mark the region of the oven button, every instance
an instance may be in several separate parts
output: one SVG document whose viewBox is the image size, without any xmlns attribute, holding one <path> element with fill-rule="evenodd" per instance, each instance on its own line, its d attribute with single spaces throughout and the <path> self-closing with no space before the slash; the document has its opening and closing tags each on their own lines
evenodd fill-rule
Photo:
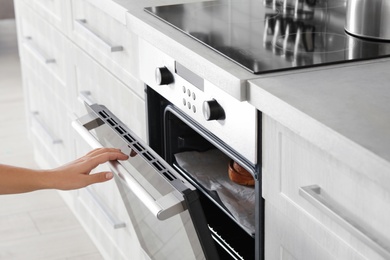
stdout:
<svg viewBox="0 0 390 260">
<path fill-rule="evenodd" d="M 218 103 L 216 100 L 210 100 L 208 101 L 204 101 L 203 104 L 203 112 L 204 118 L 208 121 L 212 120 L 216 120 L 225 119 L 225 113 L 223 109 Z"/>
<path fill-rule="evenodd" d="M 174 82 L 174 78 L 172 73 L 170 72 L 168 68 L 164 67 L 157 67 L 155 71 L 155 75 L 156 83 L 159 85 L 166 85 L 170 84 Z"/>
</svg>

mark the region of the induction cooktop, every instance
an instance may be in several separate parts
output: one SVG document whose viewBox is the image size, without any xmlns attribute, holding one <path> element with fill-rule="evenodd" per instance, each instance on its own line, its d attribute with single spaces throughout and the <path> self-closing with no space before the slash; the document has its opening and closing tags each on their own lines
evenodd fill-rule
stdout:
<svg viewBox="0 0 390 260">
<path fill-rule="evenodd" d="M 212 1 L 151 7 L 145 8 L 146 11 L 236 63 L 255 74 L 292 69 L 368 59 L 372 59 L 390 56 L 390 42 L 368 40 L 350 35 L 344 31 L 346 11 L 346 0 L 218 0 Z"/>
</svg>

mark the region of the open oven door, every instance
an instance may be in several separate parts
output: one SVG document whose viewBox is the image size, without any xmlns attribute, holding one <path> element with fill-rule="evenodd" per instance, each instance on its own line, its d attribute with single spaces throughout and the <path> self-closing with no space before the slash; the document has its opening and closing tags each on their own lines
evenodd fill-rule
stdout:
<svg viewBox="0 0 390 260">
<path fill-rule="evenodd" d="M 109 162 L 110 167 L 115 175 L 115 179 L 140 243 L 145 253 L 152 259 L 219 259 L 216 247 L 210 233 L 199 199 L 198 191 L 179 174 L 103 105 L 96 104 L 85 95 L 80 95 L 89 113 L 75 121 L 72 124 L 76 131 L 94 148 L 103 147 L 115 147 L 130 155 L 129 160 L 120 162 L 114 161 Z"/>
</svg>

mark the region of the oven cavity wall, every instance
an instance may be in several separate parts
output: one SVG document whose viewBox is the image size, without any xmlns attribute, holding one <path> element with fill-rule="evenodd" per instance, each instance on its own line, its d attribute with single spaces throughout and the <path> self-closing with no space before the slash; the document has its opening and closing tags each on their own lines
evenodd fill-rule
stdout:
<svg viewBox="0 0 390 260">
<path fill-rule="evenodd" d="M 15 8 L 17 24 L 19 49 L 28 122 L 29 136 L 33 144 L 36 160 L 41 168 L 52 168 L 66 163 L 84 154 L 92 149 L 71 127 L 71 122 L 87 112 L 78 98 L 81 92 L 98 103 L 104 103 L 125 123 L 132 126 L 133 131 L 145 141 L 146 135 L 144 93 L 144 85 L 138 78 L 138 37 L 126 29 L 125 10 L 112 1 L 66 0 L 47 1 L 43 0 L 15 0 Z M 89 235 L 105 259 L 149 259 L 143 252 L 115 182 L 111 181 L 79 190 L 60 193 Z M 107 166 L 102 166 L 95 171 L 102 171 Z"/>
</svg>

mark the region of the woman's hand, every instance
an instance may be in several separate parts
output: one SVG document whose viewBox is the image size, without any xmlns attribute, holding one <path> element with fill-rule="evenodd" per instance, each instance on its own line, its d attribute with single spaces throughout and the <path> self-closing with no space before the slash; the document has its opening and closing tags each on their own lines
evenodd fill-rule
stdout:
<svg viewBox="0 0 390 260">
<path fill-rule="evenodd" d="M 112 179 L 113 175 L 111 172 L 101 172 L 94 174 L 90 174 L 91 171 L 99 165 L 111 160 L 125 160 L 129 158 L 129 156 L 122 153 L 119 149 L 109 148 L 100 148 L 94 150 L 74 161 L 58 168 L 50 170 L 35 170 L 16 167 L 5 165 L 0 165 L 0 194 L 8 194 L 28 192 L 41 189 L 52 189 L 69 190 L 81 188 L 92 184 L 106 181 Z"/>
<path fill-rule="evenodd" d="M 113 178 L 112 172 L 101 172 L 93 174 L 90 174 L 91 171 L 99 165 L 109 161 L 120 160 L 125 160 L 129 158 L 129 156 L 122 153 L 119 149 L 111 148 L 100 148 L 94 150 L 74 161 L 58 168 L 48 171 L 53 175 L 49 177 L 51 177 L 52 181 L 52 185 L 55 189 L 66 190 L 76 189 L 80 188 L 96 183 L 104 182 Z"/>
</svg>

